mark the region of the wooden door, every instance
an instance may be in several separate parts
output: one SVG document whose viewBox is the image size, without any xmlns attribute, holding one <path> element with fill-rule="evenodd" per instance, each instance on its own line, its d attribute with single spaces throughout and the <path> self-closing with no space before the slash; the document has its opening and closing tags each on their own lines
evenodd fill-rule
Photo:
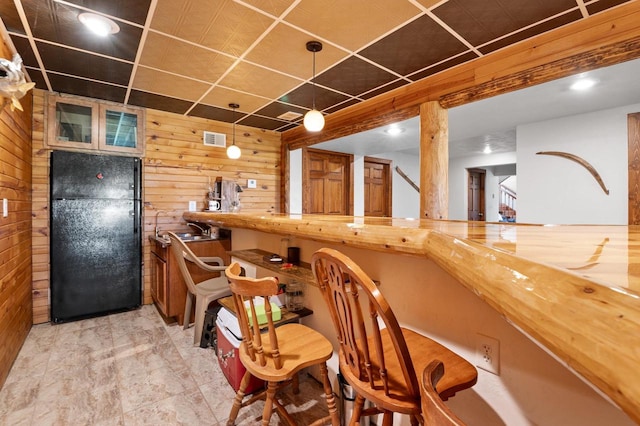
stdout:
<svg viewBox="0 0 640 426">
<path fill-rule="evenodd" d="M 391 179 L 391 161 L 389 160 L 365 157 L 364 162 L 364 216 L 392 217 L 392 203 L 391 196 L 392 192 Z"/>
<path fill-rule="evenodd" d="M 351 177 L 351 171 L 352 155 L 327 151 L 308 149 L 303 149 L 303 213 L 312 214 L 343 215 L 352 214 Z"/>
<path fill-rule="evenodd" d="M 628 225 L 640 225 L 640 113 L 628 114 Z"/>
<path fill-rule="evenodd" d="M 485 221 L 485 179 L 486 171 L 481 169 L 468 169 L 468 220 L 481 221 Z"/>
</svg>

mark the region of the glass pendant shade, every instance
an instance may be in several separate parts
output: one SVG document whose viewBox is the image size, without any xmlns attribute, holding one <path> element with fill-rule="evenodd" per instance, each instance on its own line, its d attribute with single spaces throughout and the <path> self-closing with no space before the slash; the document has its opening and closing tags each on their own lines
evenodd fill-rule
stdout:
<svg viewBox="0 0 640 426">
<path fill-rule="evenodd" d="M 233 159 L 237 159 L 241 157 L 241 151 L 239 147 L 235 145 L 230 145 L 227 149 L 226 151 L 228 158 Z"/>
<path fill-rule="evenodd" d="M 314 109 L 309 111 L 305 114 L 303 122 L 305 128 L 309 131 L 318 131 L 323 129 L 325 121 L 323 114 L 319 111 Z"/>
</svg>

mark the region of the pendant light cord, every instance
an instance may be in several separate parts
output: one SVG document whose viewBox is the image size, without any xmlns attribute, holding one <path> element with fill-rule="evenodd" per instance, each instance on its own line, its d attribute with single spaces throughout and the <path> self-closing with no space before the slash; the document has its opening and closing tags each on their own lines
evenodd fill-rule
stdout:
<svg viewBox="0 0 640 426">
<path fill-rule="evenodd" d="M 313 54 L 313 70 L 312 89 L 312 109 L 314 110 L 316 109 L 315 98 L 315 78 L 316 58 L 316 52 L 314 49 Z"/>
</svg>

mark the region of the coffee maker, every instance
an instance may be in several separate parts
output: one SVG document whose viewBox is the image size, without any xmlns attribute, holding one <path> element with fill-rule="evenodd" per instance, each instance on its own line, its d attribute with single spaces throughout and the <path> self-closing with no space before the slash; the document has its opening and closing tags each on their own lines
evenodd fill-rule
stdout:
<svg viewBox="0 0 640 426">
<path fill-rule="evenodd" d="M 216 177 L 214 181 L 209 183 L 209 190 L 207 198 L 206 208 L 208 211 L 235 212 L 239 211 L 240 207 L 240 200 L 239 193 L 242 192 L 242 188 L 234 181 L 221 179 L 223 177 Z"/>
<path fill-rule="evenodd" d="M 239 193 L 242 192 L 242 188 L 234 181 L 226 180 L 222 180 L 221 185 L 221 211 L 226 212 L 236 212 L 240 210 L 240 198 Z"/>
</svg>

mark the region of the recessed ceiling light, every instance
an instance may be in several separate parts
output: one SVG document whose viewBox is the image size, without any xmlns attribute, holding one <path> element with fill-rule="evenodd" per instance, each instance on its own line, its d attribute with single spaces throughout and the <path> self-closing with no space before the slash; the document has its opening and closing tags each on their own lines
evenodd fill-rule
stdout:
<svg viewBox="0 0 640 426">
<path fill-rule="evenodd" d="M 89 29 L 89 30 L 98 35 L 104 37 L 109 36 L 107 35 L 118 33 L 120 29 L 117 23 L 110 19 L 104 16 L 92 13 L 82 13 L 78 15 L 78 20 Z"/>
<path fill-rule="evenodd" d="M 405 130 L 405 129 L 400 127 L 394 126 L 391 127 L 385 130 L 385 133 L 390 134 L 388 135 L 394 136 L 398 135 L 404 132 Z"/>
<path fill-rule="evenodd" d="M 486 145 L 483 151 L 484 154 L 488 154 L 492 153 L 492 151 L 489 145 Z"/>
<path fill-rule="evenodd" d="M 582 91 L 587 90 L 592 87 L 596 84 L 596 81 L 592 79 L 587 78 L 583 78 L 578 80 L 570 86 L 571 89 L 577 91 Z"/>
</svg>

